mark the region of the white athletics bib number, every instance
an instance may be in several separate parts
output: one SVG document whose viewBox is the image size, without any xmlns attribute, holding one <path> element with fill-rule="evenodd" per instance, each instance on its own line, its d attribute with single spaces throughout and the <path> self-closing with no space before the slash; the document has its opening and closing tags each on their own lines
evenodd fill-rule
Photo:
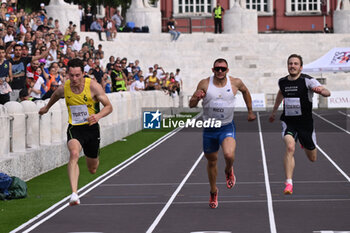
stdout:
<svg viewBox="0 0 350 233">
<path fill-rule="evenodd" d="M 71 107 L 70 105 L 71 114 L 72 124 L 79 124 L 88 122 L 89 112 L 88 114 L 88 109 L 86 105 L 72 105 Z"/>
<path fill-rule="evenodd" d="M 285 115 L 288 116 L 298 116 L 302 115 L 301 113 L 301 109 L 300 98 L 285 98 Z"/>
<path fill-rule="evenodd" d="M 224 117 L 225 110 L 224 105 L 222 101 L 213 101 L 211 104 L 209 111 L 211 117 L 216 119 L 218 120 L 222 120 Z"/>
</svg>

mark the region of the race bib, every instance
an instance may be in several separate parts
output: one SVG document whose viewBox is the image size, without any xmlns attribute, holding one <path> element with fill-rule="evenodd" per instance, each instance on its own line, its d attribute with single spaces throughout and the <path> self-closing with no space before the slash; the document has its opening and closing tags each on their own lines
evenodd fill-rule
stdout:
<svg viewBox="0 0 350 233">
<path fill-rule="evenodd" d="M 225 115 L 225 110 L 224 103 L 221 101 L 213 101 L 210 106 L 209 112 L 211 117 L 216 119 L 220 120 L 224 119 Z"/>
<path fill-rule="evenodd" d="M 70 105 L 71 114 L 72 124 L 80 124 L 88 122 L 89 112 L 88 114 L 88 109 L 86 105 L 72 105 L 71 107 Z"/>
<path fill-rule="evenodd" d="M 300 98 L 285 98 L 285 115 L 288 116 L 298 116 L 302 115 L 301 110 Z"/>
</svg>

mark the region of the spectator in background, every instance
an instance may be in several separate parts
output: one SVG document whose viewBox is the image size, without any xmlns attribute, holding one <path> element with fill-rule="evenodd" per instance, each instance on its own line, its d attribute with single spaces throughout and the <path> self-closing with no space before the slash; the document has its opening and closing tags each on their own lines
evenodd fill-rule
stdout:
<svg viewBox="0 0 350 233">
<path fill-rule="evenodd" d="M 2 46 L 0 46 L 0 104 L 4 104 L 9 101 L 10 101 L 10 93 L 12 90 L 9 84 L 8 84 L 12 79 L 12 67 L 11 63 L 7 60 L 5 60 L 6 53 L 5 52 L 5 48 Z"/>
<path fill-rule="evenodd" d="M 180 91 L 183 87 L 183 84 L 182 79 L 180 73 L 180 69 L 178 68 L 177 67 L 175 76 L 175 80 L 178 84 L 178 87 L 176 91 L 177 91 L 178 95 L 180 95 Z"/>
<path fill-rule="evenodd" d="M 103 88 L 105 91 L 105 93 L 111 93 L 112 91 L 112 87 L 111 78 L 109 74 L 105 73 L 103 77 Z"/>
<path fill-rule="evenodd" d="M 122 70 L 124 73 L 127 78 L 128 76 L 128 71 L 126 66 L 127 62 L 127 58 L 124 57 L 121 61 L 120 63 L 121 65 Z"/>
<path fill-rule="evenodd" d="M 115 57 L 114 56 L 110 56 L 109 59 L 109 63 L 107 63 L 106 68 L 107 72 L 111 71 L 113 68 L 115 61 Z"/>
<path fill-rule="evenodd" d="M 117 9 L 111 19 L 112 19 L 115 25 L 116 30 L 119 31 L 120 31 L 120 30 L 122 26 L 123 17 L 120 15 L 120 11 Z"/>
<path fill-rule="evenodd" d="M 72 50 L 75 51 L 80 51 L 82 48 L 82 46 L 80 42 L 80 36 L 76 33 L 75 32 L 72 38 L 73 42 L 74 41 L 72 46 Z"/>
<path fill-rule="evenodd" d="M 5 44 L 9 42 L 15 41 L 14 40 L 14 27 L 10 25 L 8 25 L 7 28 L 7 33 L 4 38 L 4 40 L 3 38 Z"/>
<path fill-rule="evenodd" d="M 213 10 L 212 15 L 214 19 L 215 29 L 215 34 L 219 32 L 221 35 L 222 31 L 222 18 L 225 12 L 225 11 L 220 4 L 220 2 L 219 0 L 217 1 L 217 5 Z"/>
<path fill-rule="evenodd" d="M 43 13 L 47 14 L 47 12 L 45 8 L 45 4 L 43 3 L 41 3 L 40 6 L 40 11 L 45 12 Z"/>
<path fill-rule="evenodd" d="M 139 63 L 139 60 L 135 60 L 135 64 L 133 65 L 135 65 L 135 69 L 138 71 L 142 70 L 141 69 L 139 65 L 140 61 Z"/>
<path fill-rule="evenodd" d="M 98 58 L 97 61 L 95 58 L 95 62 L 93 70 L 93 75 L 97 82 L 103 86 L 102 84 L 103 80 L 103 77 L 104 73 L 100 66 Z"/>
<path fill-rule="evenodd" d="M 126 91 L 127 89 L 126 84 L 127 86 L 127 80 L 126 76 L 122 70 L 122 68 L 121 64 L 117 63 L 115 63 L 114 68 L 111 73 L 112 91 L 113 92 Z"/>
<path fill-rule="evenodd" d="M 131 85 L 130 88 L 131 93 L 133 91 L 143 91 L 145 89 L 144 78 L 141 74 L 139 77 L 139 80 L 135 80 Z"/>
<path fill-rule="evenodd" d="M 171 41 L 176 41 L 179 37 L 181 33 L 180 32 L 176 30 L 177 23 L 174 18 L 175 17 L 171 16 L 170 19 L 167 24 L 168 30 L 168 31 L 171 35 Z"/>
<path fill-rule="evenodd" d="M 42 100 L 44 100 L 50 98 L 54 92 L 59 86 L 57 82 L 55 81 L 53 81 L 50 86 L 50 89 L 42 96 Z"/>
<path fill-rule="evenodd" d="M 82 6 L 82 5 L 79 4 L 78 6 L 79 14 L 80 22 L 80 26 L 81 28 L 83 24 L 84 26 L 85 21 L 84 23 L 84 19 L 85 15 L 84 10 Z"/>
<path fill-rule="evenodd" d="M 92 58 L 88 58 L 87 61 L 87 63 L 84 67 L 84 73 L 88 73 L 90 69 L 94 69 L 94 60 Z"/>
<path fill-rule="evenodd" d="M 146 88 L 144 89 L 149 90 L 159 90 L 160 88 L 160 82 L 158 78 L 157 77 L 157 71 L 154 70 L 152 75 L 146 78 L 145 81 L 146 85 L 145 83 Z"/>
<path fill-rule="evenodd" d="M 133 60 L 132 62 L 131 60 L 126 68 L 128 72 L 128 74 L 131 73 L 133 73 L 134 64 Z"/>
<path fill-rule="evenodd" d="M 91 6 L 88 6 L 85 14 L 85 29 L 86 31 L 90 31 L 90 27 L 93 21 L 93 14 L 91 8 Z"/>
</svg>

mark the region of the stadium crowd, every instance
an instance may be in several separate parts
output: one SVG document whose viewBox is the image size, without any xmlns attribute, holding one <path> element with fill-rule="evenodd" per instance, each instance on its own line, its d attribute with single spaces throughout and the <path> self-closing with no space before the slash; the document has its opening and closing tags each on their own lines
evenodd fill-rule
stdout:
<svg viewBox="0 0 350 233">
<path fill-rule="evenodd" d="M 67 64 L 70 59 L 78 58 L 84 61 L 84 74 L 86 78 L 96 79 L 102 86 L 106 93 L 125 91 L 162 90 L 172 96 L 179 94 L 182 83 L 179 68 L 175 72 L 167 72 L 157 64 L 150 66 L 147 72 L 141 70 L 139 60 L 130 61 L 125 57 L 110 56 L 107 64 L 103 64 L 104 52 L 101 43 L 96 46 L 92 38 L 86 37 L 84 42 L 81 42 L 80 37 L 76 30 L 76 25 L 70 22 L 68 28 L 62 33 L 59 28 L 59 20 L 48 16 L 43 3 L 40 4 L 40 10 L 30 13 L 16 7 L 16 1 L 10 0 L 2 0 L 0 15 L 0 104 L 4 104 L 9 101 L 36 100 L 49 98 L 59 85 L 63 85 L 67 78 Z M 115 37 L 116 31 L 111 31 L 107 38 Z M 105 19 L 104 21 L 112 20 L 116 26 L 121 26 L 113 19 Z M 103 27 L 103 21 L 95 20 Z"/>
</svg>

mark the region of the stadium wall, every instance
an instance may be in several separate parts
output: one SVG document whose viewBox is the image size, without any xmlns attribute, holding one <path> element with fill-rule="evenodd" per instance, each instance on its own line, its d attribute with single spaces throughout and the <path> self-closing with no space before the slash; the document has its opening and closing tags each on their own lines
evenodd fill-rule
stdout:
<svg viewBox="0 0 350 233">
<path fill-rule="evenodd" d="M 69 161 L 69 154 L 66 145 L 66 131 L 68 124 L 68 118 L 67 109 L 65 105 L 65 100 L 61 99 L 51 107 L 47 114 L 40 116 L 37 111 L 48 102 L 41 101 L 31 102 L 32 101 L 14 102 L 12 101 L 0 106 L 0 171 L 10 175 L 20 177 L 21 179 L 28 180 L 41 174 L 65 164 Z M 173 98 L 161 91 L 150 91 L 146 92 L 122 92 L 109 94 L 107 95 L 113 106 L 113 112 L 109 115 L 99 121 L 101 132 L 101 147 L 108 145 L 121 139 L 142 129 L 142 108 L 163 107 L 177 107 L 178 103 L 178 98 Z"/>
</svg>

